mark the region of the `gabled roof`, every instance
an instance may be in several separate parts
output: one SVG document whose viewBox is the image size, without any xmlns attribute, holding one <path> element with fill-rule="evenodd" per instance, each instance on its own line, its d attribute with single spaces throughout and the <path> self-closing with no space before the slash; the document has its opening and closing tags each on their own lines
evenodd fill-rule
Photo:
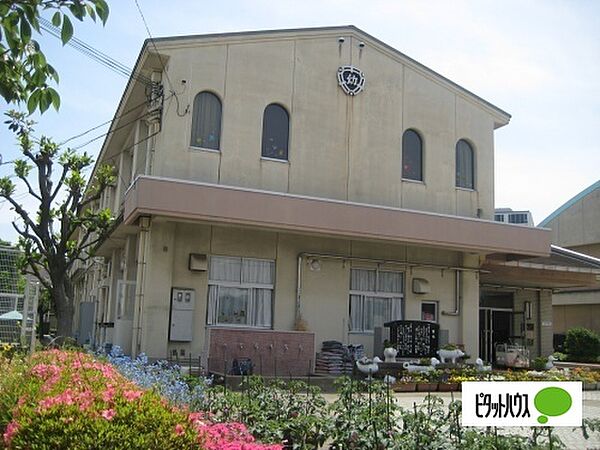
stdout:
<svg viewBox="0 0 600 450">
<path fill-rule="evenodd" d="M 585 197 L 593 192 L 597 189 L 600 189 L 600 180 L 599 180 L 590 186 L 579 193 L 565 203 L 557 209 L 542 221 L 538 225 L 538 227 L 546 227 L 549 223 L 566 210 L 581 200 Z"/>
<path fill-rule="evenodd" d="M 141 53 L 143 53 L 147 48 L 156 50 L 155 45 L 160 46 L 171 43 L 182 43 L 186 41 L 193 41 L 229 40 L 250 39 L 254 38 L 259 39 L 271 35 L 275 38 L 281 38 L 290 35 L 304 34 L 309 35 L 341 34 L 352 35 L 385 51 L 420 72 L 424 72 L 442 84 L 451 89 L 459 92 L 475 101 L 495 114 L 499 120 L 496 124 L 496 128 L 506 125 L 510 121 L 511 115 L 503 110 L 456 83 L 410 57 L 391 46 L 353 25 L 335 26 L 289 29 L 262 30 L 192 35 L 162 37 L 145 40 Z"/>
</svg>

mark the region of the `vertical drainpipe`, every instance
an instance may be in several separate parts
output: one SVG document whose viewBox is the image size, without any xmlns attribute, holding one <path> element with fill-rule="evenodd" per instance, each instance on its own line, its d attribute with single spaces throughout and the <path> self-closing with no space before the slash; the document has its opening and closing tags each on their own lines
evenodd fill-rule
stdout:
<svg viewBox="0 0 600 450">
<path fill-rule="evenodd" d="M 542 323 L 541 316 L 541 299 L 542 291 L 541 289 L 537 291 L 536 307 L 537 317 L 536 323 L 537 331 L 537 342 L 538 356 L 542 356 L 542 342 L 541 321 Z"/>
<path fill-rule="evenodd" d="M 136 357 L 140 351 L 141 347 L 142 331 L 142 324 L 144 297 L 145 272 L 146 268 L 146 257 L 148 241 L 148 236 L 150 224 L 150 217 L 141 217 L 139 220 L 139 237 L 137 259 L 137 266 L 135 292 L 135 297 L 132 340 L 132 357 Z"/>
<path fill-rule="evenodd" d="M 139 236 L 137 262 L 136 284 L 136 288 L 132 340 L 132 356 L 135 357 L 141 350 L 144 303 L 144 292 L 146 261 L 146 256 L 148 249 L 148 236 L 150 225 L 150 217 L 141 217 L 139 220 Z M 148 110 L 149 115 L 146 119 L 149 128 L 148 132 L 151 137 L 149 141 L 149 147 L 147 148 L 145 174 L 148 175 L 151 173 L 156 144 L 156 134 L 161 131 L 162 121 L 163 89 L 162 82 L 162 74 L 158 71 L 153 71 L 151 75 L 152 87 L 151 95 L 149 99 Z"/>
<path fill-rule="evenodd" d="M 454 311 L 442 311 L 442 315 L 453 316 L 458 316 L 460 315 L 461 283 L 461 270 L 455 270 L 455 284 L 454 288 L 455 296 L 454 294 L 455 300 L 455 307 Z"/>
<path fill-rule="evenodd" d="M 301 316 L 301 301 L 302 279 L 302 263 L 303 257 L 300 253 L 297 260 L 297 278 L 296 297 L 295 320 L 295 325 L 300 320 Z"/>
</svg>

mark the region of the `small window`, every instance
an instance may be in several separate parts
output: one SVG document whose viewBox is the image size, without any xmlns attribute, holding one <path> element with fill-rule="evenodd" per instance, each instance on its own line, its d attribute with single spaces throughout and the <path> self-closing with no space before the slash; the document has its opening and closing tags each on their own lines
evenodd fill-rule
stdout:
<svg viewBox="0 0 600 450">
<path fill-rule="evenodd" d="M 504 214 L 495 214 L 494 219 L 495 221 L 500 222 L 504 222 Z"/>
<path fill-rule="evenodd" d="M 402 140 L 402 178 L 406 179 L 422 181 L 423 179 L 422 166 L 422 139 L 416 131 L 409 129 L 404 132 Z"/>
<path fill-rule="evenodd" d="M 437 302 L 433 301 L 428 302 L 421 302 L 421 321 L 437 322 L 438 319 L 437 314 Z"/>
<path fill-rule="evenodd" d="M 528 219 L 527 214 L 523 213 L 518 213 L 514 214 L 510 214 L 509 217 L 509 223 L 516 224 L 526 224 L 528 223 Z"/>
<path fill-rule="evenodd" d="M 289 116 L 285 108 L 277 104 L 270 104 L 265 109 L 263 119 L 262 152 L 262 157 L 284 160 L 288 160 L 289 123 Z"/>
<path fill-rule="evenodd" d="M 222 107 L 221 102 L 215 94 L 205 91 L 196 95 L 193 106 L 191 140 L 190 145 L 194 147 L 198 147 L 215 150 L 220 150 L 220 145 L 221 123 Z"/>
<path fill-rule="evenodd" d="M 361 269 L 351 269 L 349 302 L 350 316 L 350 332 L 373 332 L 375 327 L 382 327 L 385 322 L 402 319 L 403 279 L 403 273 L 395 272 Z"/>
<path fill-rule="evenodd" d="M 474 189 L 474 152 L 470 144 L 461 138 L 456 145 L 456 186 L 465 188 Z"/>
<path fill-rule="evenodd" d="M 209 276 L 207 325 L 231 325 L 268 328 L 272 327 L 272 307 L 275 271 L 274 261 L 270 260 L 250 259 L 246 258 L 214 256 L 210 258 Z"/>
</svg>

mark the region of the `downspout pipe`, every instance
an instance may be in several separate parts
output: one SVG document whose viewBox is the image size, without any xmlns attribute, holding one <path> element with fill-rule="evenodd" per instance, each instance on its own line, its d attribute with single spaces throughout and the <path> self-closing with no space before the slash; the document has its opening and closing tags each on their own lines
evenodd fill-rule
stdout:
<svg viewBox="0 0 600 450">
<path fill-rule="evenodd" d="M 150 217 L 141 217 L 139 224 L 140 229 L 139 234 L 136 281 L 135 292 L 134 317 L 134 324 L 132 336 L 132 347 L 131 352 L 134 359 L 138 354 L 141 347 L 143 306 L 145 291 L 144 287 L 145 282 L 146 259 L 148 234 L 150 225 Z"/>
<path fill-rule="evenodd" d="M 345 261 L 356 261 L 371 262 L 381 264 L 396 264 L 408 267 L 420 267 L 455 271 L 455 307 L 454 311 L 442 311 L 442 315 L 453 316 L 460 316 L 461 271 L 481 273 L 485 272 L 479 269 L 460 267 L 450 267 L 436 264 L 418 263 L 410 263 L 406 261 L 390 260 L 356 257 L 341 255 L 303 252 L 298 254 L 297 263 L 297 276 L 296 297 L 295 320 L 298 321 L 301 317 L 302 278 L 303 257 L 309 257 L 335 259 Z"/>
<path fill-rule="evenodd" d="M 458 269 L 455 272 L 455 290 L 454 288 L 455 293 L 454 298 L 455 296 L 455 309 L 452 311 L 442 311 L 442 315 L 451 316 L 460 316 L 460 304 L 461 294 L 460 296 L 461 288 L 461 273 Z"/>
<path fill-rule="evenodd" d="M 297 279 L 296 294 L 295 317 L 296 324 L 301 318 L 301 305 L 302 283 L 302 270 L 303 254 L 299 254 L 297 261 Z"/>
</svg>

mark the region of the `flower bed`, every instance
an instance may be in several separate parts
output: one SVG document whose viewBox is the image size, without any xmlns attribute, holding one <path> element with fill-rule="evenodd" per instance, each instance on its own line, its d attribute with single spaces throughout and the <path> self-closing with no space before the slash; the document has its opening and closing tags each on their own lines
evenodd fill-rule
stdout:
<svg viewBox="0 0 600 450">
<path fill-rule="evenodd" d="M 99 361 L 89 355 L 77 352 L 51 350 L 37 353 L 28 359 L 15 358 L 11 360 L 0 358 L 0 427 L 2 434 L 0 448 L 19 448 L 36 449 L 59 448 L 80 449 L 103 448 L 126 449 L 204 449 L 208 450 L 227 449 L 236 450 L 281 449 L 281 445 L 264 445 L 258 443 L 242 423 L 217 423 L 209 413 L 191 412 L 187 408 L 170 403 L 152 390 L 145 390 L 127 379 L 109 363 Z"/>
</svg>

